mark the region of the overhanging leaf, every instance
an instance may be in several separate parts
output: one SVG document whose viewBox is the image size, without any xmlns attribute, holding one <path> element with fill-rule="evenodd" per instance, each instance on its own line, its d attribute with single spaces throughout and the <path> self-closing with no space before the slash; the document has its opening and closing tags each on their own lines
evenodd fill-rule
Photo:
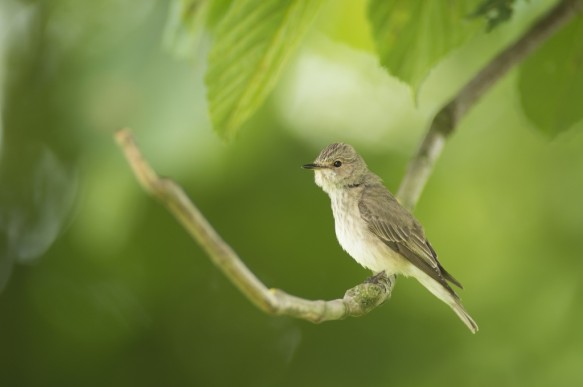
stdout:
<svg viewBox="0 0 583 387">
<path fill-rule="evenodd" d="M 410 84 L 415 91 L 433 66 L 450 51 L 472 36 L 474 32 L 481 29 L 481 24 L 466 17 L 478 6 L 479 1 L 473 0 L 450 0 L 446 1 L 424 0 L 405 1 L 401 0 L 371 0 L 369 6 L 369 18 L 371 22 L 373 36 L 375 41 L 381 64 L 388 69 L 391 74 Z"/>
<path fill-rule="evenodd" d="M 214 44 L 209 55 L 209 68 L 205 79 L 208 91 L 207 97 L 211 119 L 214 127 L 223 137 L 231 138 L 241 126 L 261 105 L 276 83 L 285 65 L 314 19 L 320 6 L 324 0 L 247 0 L 233 2 L 227 13 L 218 25 Z"/>
<path fill-rule="evenodd" d="M 555 35 L 543 46 L 529 57 L 520 68 L 519 79 L 519 88 L 523 109 L 528 118 L 544 133 L 551 136 L 555 136 L 571 127 L 577 122 L 583 119 L 583 18 L 579 17 L 566 27 Z"/>
</svg>

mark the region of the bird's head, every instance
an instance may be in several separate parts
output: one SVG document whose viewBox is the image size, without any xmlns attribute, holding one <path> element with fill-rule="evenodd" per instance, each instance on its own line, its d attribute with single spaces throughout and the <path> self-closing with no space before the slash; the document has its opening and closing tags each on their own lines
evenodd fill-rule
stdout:
<svg viewBox="0 0 583 387">
<path fill-rule="evenodd" d="M 303 168 L 315 170 L 315 183 L 329 194 L 331 190 L 356 186 L 362 183 L 368 171 L 367 165 L 362 158 L 351 145 L 340 143 L 335 143 L 329 145 L 323 149 L 313 163 L 303 165 Z"/>
</svg>

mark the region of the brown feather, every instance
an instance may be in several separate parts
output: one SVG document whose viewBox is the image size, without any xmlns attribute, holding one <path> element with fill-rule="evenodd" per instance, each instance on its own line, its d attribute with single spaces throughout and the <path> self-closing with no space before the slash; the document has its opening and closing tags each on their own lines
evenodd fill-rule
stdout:
<svg viewBox="0 0 583 387">
<path fill-rule="evenodd" d="M 452 275 L 448 273 L 438 261 L 436 252 L 426 238 L 422 227 L 409 211 L 402 207 L 387 189 L 378 180 L 367 184 L 359 203 L 359 208 L 363 219 L 367 222 L 370 231 L 378 237 L 389 247 L 400 254 L 440 284 L 458 299 L 457 295 L 449 285 L 447 280 L 461 288 L 461 284 Z"/>
</svg>

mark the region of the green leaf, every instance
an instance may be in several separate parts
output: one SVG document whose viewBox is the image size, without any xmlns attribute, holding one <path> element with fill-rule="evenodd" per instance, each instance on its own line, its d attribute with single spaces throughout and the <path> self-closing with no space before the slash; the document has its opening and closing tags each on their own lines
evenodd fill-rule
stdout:
<svg viewBox="0 0 583 387">
<path fill-rule="evenodd" d="M 223 137 L 232 138 L 240 128 L 262 104 L 275 85 L 283 69 L 316 16 L 318 10 L 324 0 L 247 0 L 233 2 L 227 13 L 217 27 L 214 44 L 209 55 L 209 68 L 205 79 L 208 91 L 207 97 L 211 119 L 214 127 Z"/>
<path fill-rule="evenodd" d="M 583 18 L 579 17 L 554 36 L 524 62 L 520 69 L 519 78 L 519 88 L 523 109 L 528 118 L 543 132 L 552 137 L 568 129 L 583 118 Z"/>
<path fill-rule="evenodd" d="M 410 84 L 415 91 L 431 69 L 441 59 L 454 48 L 460 45 L 480 29 L 480 24 L 467 18 L 468 14 L 477 7 L 478 1 L 474 0 L 450 0 L 446 1 L 426 0 L 414 0 L 410 1 L 396 0 L 371 0 L 369 6 L 369 18 L 371 22 L 373 36 L 375 41 L 381 64 L 388 69 L 391 74 Z"/>
<path fill-rule="evenodd" d="M 234 0 L 206 0 L 210 2 L 209 9 L 207 19 L 207 27 L 213 31 L 214 31 L 216 27 L 222 18 L 226 15 L 228 10 L 230 6 Z"/>
</svg>

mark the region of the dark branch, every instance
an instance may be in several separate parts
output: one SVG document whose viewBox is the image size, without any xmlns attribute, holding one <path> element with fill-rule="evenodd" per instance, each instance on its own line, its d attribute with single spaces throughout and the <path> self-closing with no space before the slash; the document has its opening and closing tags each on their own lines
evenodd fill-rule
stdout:
<svg viewBox="0 0 583 387">
<path fill-rule="evenodd" d="M 398 193 L 398 197 L 406 207 L 411 208 L 417 203 L 422 191 L 443 148 L 445 140 L 456 128 L 463 117 L 488 90 L 514 66 L 520 63 L 532 52 L 540 46 L 559 29 L 568 23 L 583 7 L 583 0 L 562 0 L 552 9 L 527 30 L 517 41 L 506 48 L 495 57 L 470 80 L 451 101 L 444 106 L 435 116 L 426 135 L 422 141 L 416 154 L 411 161 Z"/>
</svg>

